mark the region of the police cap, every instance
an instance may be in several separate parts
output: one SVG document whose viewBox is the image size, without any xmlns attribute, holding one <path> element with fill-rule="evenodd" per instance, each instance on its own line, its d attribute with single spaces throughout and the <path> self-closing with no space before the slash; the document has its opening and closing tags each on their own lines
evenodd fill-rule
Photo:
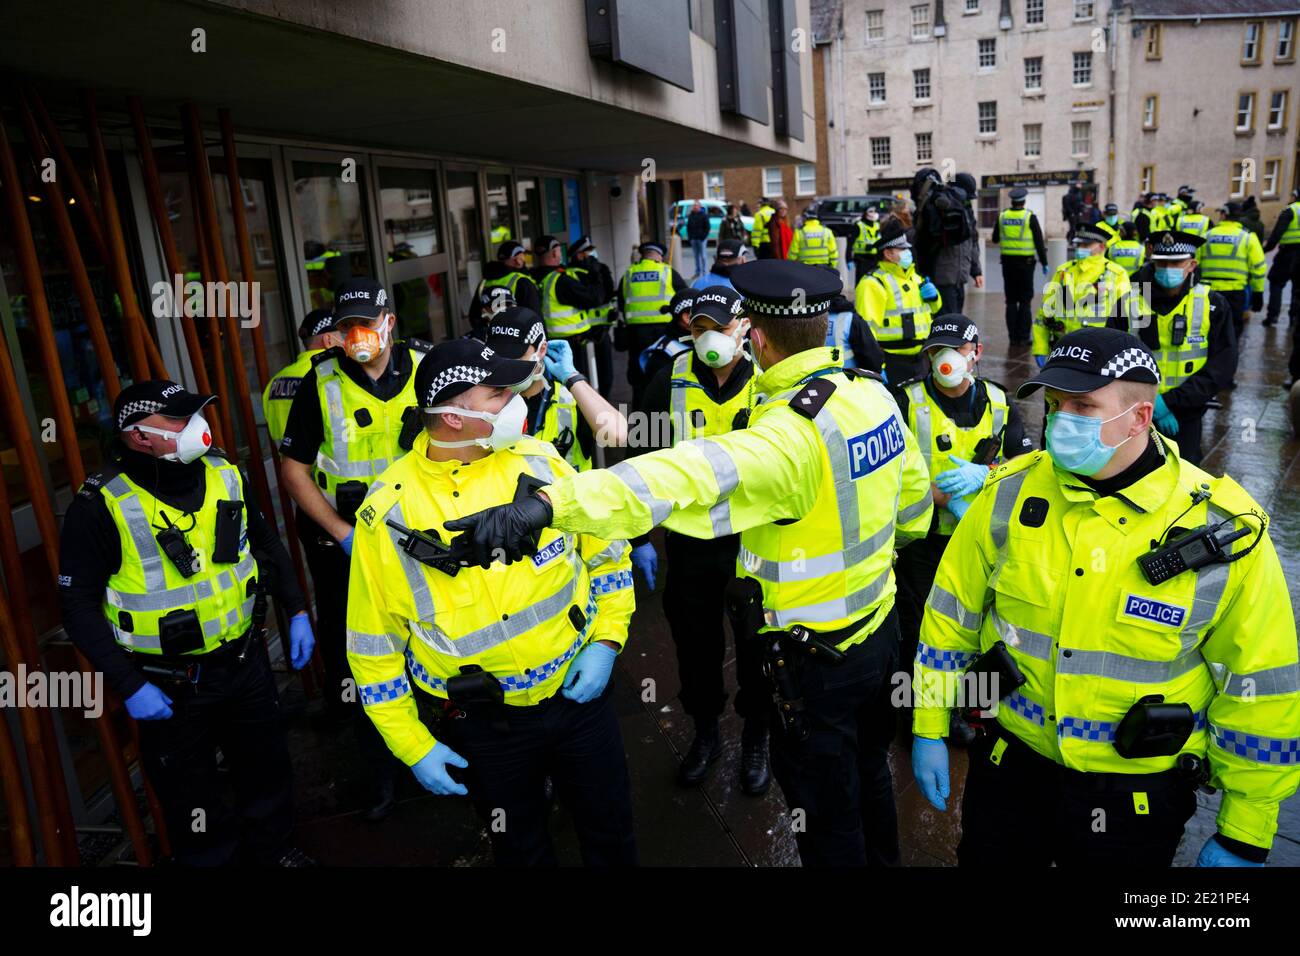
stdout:
<svg viewBox="0 0 1300 956">
<path fill-rule="evenodd" d="M 843 284 L 837 273 L 829 269 L 789 260 L 759 260 L 737 266 L 730 273 L 731 281 L 744 300 L 744 307 L 752 314 L 765 317 L 797 318 L 818 316 L 827 312 L 831 302 L 842 290 Z"/>
<path fill-rule="evenodd" d="M 1156 361 L 1141 339 L 1121 330 L 1102 327 L 1080 329 L 1062 336 L 1050 353 L 1037 375 L 1019 387 L 1016 397 L 1025 398 L 1041 387 L 1048 387 L 1062 392 L 1078 394 L 1094 391 L 1116 381 L 1130 381 L 1158 385 L 1160 376 Z"/>
</svg>

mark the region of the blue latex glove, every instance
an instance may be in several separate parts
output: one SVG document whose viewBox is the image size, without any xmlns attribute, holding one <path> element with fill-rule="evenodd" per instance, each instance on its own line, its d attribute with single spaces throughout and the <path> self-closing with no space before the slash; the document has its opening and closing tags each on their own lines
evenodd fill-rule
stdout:
<svg viewBox="0 0 1300 956">
<path fill-rule="evenodd" d="M 561 691 L 564 696 L 580 704 L 589 702 L 600 695 L 608 682 L 617 653 L 611 648 L 601 643 L 592 643 L 583 649 L 570 665 Z"/>
<path fill-rule="evenodd" d="M 1265 864 L 1252 862 L 1242 858 L 1233 853 L 1211 836 L 1204 845 L 1199 854 L 1195 866 L 1200 867 L 1261 867 Z"/>
<path fill-rule="evenodd" d="M 880 374 L 883 381 L 888 385 L 888 378 L 887 371 L 884 366 L 882 366 Z"/>
<path fill-rule="evenodd" d="M 934 807 L 942 812 L 946 811 L 946 801 L 950 793 L 949 772 L 949 761 L 946 743 L 942 739 L 934 740 L 914 736 L 912 752 L 912 766 L 914 777 L 923 795 Z"/>
<path fill-rule="evenodd" d="M 1039 369 L 1043 368 L 1045 364 L 1046 360 L 1046 356 L 1042 355 L 1035 355 L 1034 358 Z"/>
<path fill-rule="evenodd" d="M 954 497 L 949 500 L 946 506 L 947 510 L 959 521 L 963 518 L 970 505 L 964 498 Z"/>
<path fill-rule="evenodd" d="M 566 382 L 578 372 L 574 364 L 572 347 L 568 341 L 548 340 L 544 362 L 546 369 L 552 378 L 562 383 Z"/>
<path fill-rule="evenodd" d="M 927 278 L 920 287 L 920 294 L 923 301 L 932 301 L 939 296 L 937 287 Z"/>
<path fill-rule="evenodd" d="M 1179 427 L 1177 419 L 1167 405 L 1162 395 L 1158 394 L 1154 404 L 1154 416 L 1157 427 L 1161 432 L 1172 437 L 1178 435 Z"/>
<path fill-rule="evenodd" d="M 655 586 L 658 562 L 657 552 L 652 544 L 648 542 L 632 549 L 630 559 L 634 568 L 640 572 L 648 588 L 652 591 Z"/>
<path fill-rule="evenodd" d="M 291 665 L 294 670 L 300 670 L 310 661 L 315 645 L 314 635 L 306 612 L 300 612 L 292 617 L 290 621 L 290 649 Z"/>
<path fill-rule="evenodd" d="M 950 455 L 950 459 L 955 467 L 942 472 L 933 480 L 941 491 L 956 498 L 964 497 L 982 488 L 989 473 L 989 467 L 967 461 L 955 455 Z"/>
<path fill-rule="evenodd" d="M 137 720 L 154 720 L 170 718 L 172 714 L 170 698 L 154 684 L 146 682 L 143 686 L 126 699 L 125 704 L 130 716 Z"/>
<path fill-rule="evenodd" d="M 351 528 L 343 540 L 339 542 L 340 545 L 346 554 L 350 557 L 352 550 L 355 528 Z"/>
<path fill-rule="evenodd" d="M 1041 266 L 1042 275 L 1045 277 L 1049 274 L 1049 267 L 1045 264 Z"/>
<path fill-rule="evenodd" d="M 448 765 L 463 768 L 468 767 L 467 760 L 443 743 L 439 741 L 432 750 L 411 768 L 418 781 L 428 790 L 436 795 L 464 795 L 468 793 L 467 788 L 450 777 L 446 769 Z"/>
</svg>

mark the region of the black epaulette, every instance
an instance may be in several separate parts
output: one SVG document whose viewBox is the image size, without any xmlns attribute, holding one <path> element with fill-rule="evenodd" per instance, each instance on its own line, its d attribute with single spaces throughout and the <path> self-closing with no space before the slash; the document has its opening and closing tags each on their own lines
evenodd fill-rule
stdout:
<svg viewBox="0 0 1300 956">
<path fill-rule="evenodd" d="M 411 349 L 424 353 L 430 352 L 434 346 L 432 342 L 418 338 L 409 338 L 403 341 Z"/>
<path fill-rule="evenodd" d="M 836 384 L 823 376 L 812 380 L 790 399 L 789 406 L 794 411 L 811 420 L 816 417 L 836 390 Z"/>
<path fill-rule="evenodd" d="M 338 358 L 345 357 L 346 353 L 342 347 L 338 346 L 333 346 L 318 353 L 312 356 L 311 363 L 314 368 L 323 362 L 331 358 Z"/>
<path fill-rule="evenodd" d="M 918 383 L 923 383 L 926 376 L 915 376 L 901 382 L 896 385 L 890 384 L 891 390 L 900 391 L 906 390 L 908 386 Z"/>
<path fill-rule="evenodd" d="M 861 378 L 874 380 L 886 385 L 883 378 L 880 374 L 867 369 L 857 368 L 844 368 L 843 372 L 848 378 L 853 379 Z"/>
<path fill-rule="evenodd" d="M 101 488 L 121 473 L 122 469 L 120 463 L 112 460 L 107 460 L 99 470 L 85 477 L 81 486 L 78 490 L 77 494 L 84 498 L 90 499 L 100 492 Z"/>
<path fill-rule="evenodd" d="M 205 456 L 214 456 L 222 459 L 228 462 L 232 461 L 230 455 L 223 449 L 218 446 L 213 445 L 208 448 L 204 455 Z"/>
</svg>

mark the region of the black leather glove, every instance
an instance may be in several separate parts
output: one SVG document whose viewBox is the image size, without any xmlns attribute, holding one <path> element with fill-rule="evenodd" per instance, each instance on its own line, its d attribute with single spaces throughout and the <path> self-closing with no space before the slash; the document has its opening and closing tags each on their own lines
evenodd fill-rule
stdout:
<svg viewBox="0 0 1300 956">
<path fill-rule="evenodd" d="M 1264 294 L 1262 291 L 1252 291 L 1250 301 L 1250 311 L 1255 312 L 1263 311 L 1265 305 Z"/>
<path fill-rule="evenodd" d="M 471 562 L 485 569 L 496 559 L 507 565 L 522 560 L 525 554 L 535 553 L 534 535 L 551 524 L 553 510 L 549 502 L 535 495 L 531 495 L 518 502 L 494 507 L 444 523 L 447 530 L 465 532 L 452 540 L 451 548 L 467 547 Z"/>
</svg>

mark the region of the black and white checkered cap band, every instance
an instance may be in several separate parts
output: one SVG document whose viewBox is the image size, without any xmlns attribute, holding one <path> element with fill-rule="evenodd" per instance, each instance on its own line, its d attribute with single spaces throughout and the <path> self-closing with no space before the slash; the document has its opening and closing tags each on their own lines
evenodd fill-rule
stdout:
<svg viewBox="0 0 1300 956">
<path fill-rule="evenodd" d="M 314 337 L 332 329 L 334 325 L 334 319 L 332 313 L 328 313 L 318 320 L 316 324 L 309 330 L 308 337 Z"/>
<path fill-rule="evenodd" d="M 1181 243 L 1175 242 L 1170 244 L 1156 245 L 1152 246 L 1152 257 L 1182 257 L 1194 255 L 1196 251 L 1196 247 L 1189 243 Z"/>
<path fill-rule="evenodd" d="M 889 241 L 882 244 L 881 248 L 892 248 L 902 246 L 911 246 L 905 233 Z"/>
<path fill-rule="evenodd" d="M 1099 371 L 1100 376 L 1120 379 L 1127 373 L 1136 368 L 1143 368 L 1152 372 L 1155 376 L 1156 382 L 1160 382 L 1160 370 L 1152 357 L 1145 349 L 1130 347 L 1112 357 Z"/>
<path fill-rule="evenodd" d="M 543 323 L 539 321 L 533 324 L 525 335 L 524 340 L 525 345 L 531 346 L 545 339 L 545 327 Z"/>
<path fill-rule="evenodd" d="M 424 407 L 435 407 L 437 396 L 447 387 L 453 384 L 464 383 L 472 386 L 478 384 L 488 377 L 491 373 L 486 369 L 468 366 L 459 365 L 447 368 L 438 374 L 430 385 L 425 397 Z"/>
<path fill-rule="evenodd" d="M 830 309 L 830 301 L 806 302 L 800 306 L 787 303 L 772 303 L 746 298 L 743 303 L 746 310 L 762 315 L 771 316 L 796 317 L 811 317 L 823 314 Z"/>
<path fill-rule="evenodd" d="M 127 419 L 136 414 L 142 412 L 146 415 L 150 415 L 159 411 L 164 407 L 163 403 L 150 400 L 138 400 L 127 403 L 122 409 L 118 418 L 118 430 L 124 428 Z"/>
</svg>

